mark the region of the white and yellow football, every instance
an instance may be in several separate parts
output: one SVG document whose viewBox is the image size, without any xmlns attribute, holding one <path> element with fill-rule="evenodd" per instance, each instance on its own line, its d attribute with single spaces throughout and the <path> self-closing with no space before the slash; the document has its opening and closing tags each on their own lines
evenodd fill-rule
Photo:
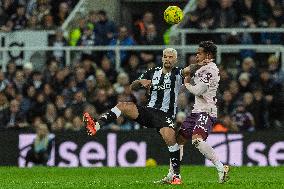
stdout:
<svg viewBox="0 0 284 189">
<path fill-rule="evenodd" d="M 164 12 L 164 20 L 169 24 L 177 24 L 182 20 L 183 16 L 183 11 L 177 6 L 169 6 Z"/>
</svg>

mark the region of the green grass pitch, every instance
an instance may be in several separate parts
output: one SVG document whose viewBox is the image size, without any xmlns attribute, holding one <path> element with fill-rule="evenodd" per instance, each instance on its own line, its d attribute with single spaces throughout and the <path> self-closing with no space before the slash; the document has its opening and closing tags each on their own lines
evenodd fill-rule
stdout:
<svg viewBox="0 0 284 189">
<path fill-rule="evenodd" d="M 157 166 L 159 167 L 147 168 L 69 168 L 41 167 L 27 168 L 5 167 L 0 167 L 0 188 L 7 188 L 11 189 L 16 188 L 25 188 L 29 189 L 36 188 L 78 188 L 76 189 L 87 188 L 97 189 L 104 188 L 124 188 L 128 189 L 151 188 L 184 188 L 197 189 L 210 188 L 215 189 L 223 188 L 242 189 L 246 188 L 253 189 L 257 188 L 262 189 L 269 189 L 273 188 L 278 189 L 284 189 L 284 167 L 231 167 L 230 180 L 224 184 L 217 184 L 217 174 L 214 168 L 201 166 L 182 166 L 182 172 L 183 184 L 179 186 L 155 184 L 153 182 L 163 177 L 167 172 L 168 167 L 164 166 Z"/>
</svg>

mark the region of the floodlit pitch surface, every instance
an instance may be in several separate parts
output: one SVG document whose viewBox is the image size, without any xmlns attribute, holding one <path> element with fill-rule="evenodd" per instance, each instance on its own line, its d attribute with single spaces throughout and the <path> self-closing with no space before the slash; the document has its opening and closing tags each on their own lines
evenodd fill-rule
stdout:
<svg viewBox="0 0 284 189">
<path fill-rule="evenodd" d="M 197 189 L 210 188 L 215 189 L 220 188 L 253 189 L 257 188 L 262 189 L 269 189 L 273 188 L 278 189 L 284 189 L 284 167 L 231 167 L 230 180 L 224 184 L 217 184 L 217 174 L 214 168 L 210 167 L 196 166 L 182 166 L 182 174 L 183 184 L 179 186 L 154 184 L 154 181 L 161 179 L 167 172 L 167 166 L 157 166 L 159 167 L 147 168 L 72 168 L 38 167 L 28 168 L 4 167 L 0 167 L 0 188 L 18 188 L 25 188 L 29 189 L 34 188 L 89 188 L 97 189 L 102 188 L 124 188 L 128 189 L 151 188 L 184 188 Z"/>
</svg>

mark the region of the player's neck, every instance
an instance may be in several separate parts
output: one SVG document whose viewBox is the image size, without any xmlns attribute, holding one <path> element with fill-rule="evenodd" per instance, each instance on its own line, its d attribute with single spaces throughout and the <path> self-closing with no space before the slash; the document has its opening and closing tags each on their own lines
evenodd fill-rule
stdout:
<svg viewBox="0 0 284 189">
<path fill-rule="evenodd" d="M 166 69 L 168 68 L 163 67 L 162 71 L 165 75 L 166 74 L 170 72 L 171 72 L 172 68 Z"/>
</svg>

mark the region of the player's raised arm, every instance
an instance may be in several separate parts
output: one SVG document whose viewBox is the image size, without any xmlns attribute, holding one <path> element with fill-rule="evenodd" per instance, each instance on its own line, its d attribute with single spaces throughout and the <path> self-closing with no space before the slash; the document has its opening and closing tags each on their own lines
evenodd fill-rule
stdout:
<svg viewBox="0 0 284 189">
<path fill-rule="evenodd" d="M 206 92 L 208 88 L 208 85 L 202 82 L 199 82 L 199 83 L 195 85 L 191 85 L 190 83 L 185 83 L 185 87 L 189 90 L 189 92 L 195 95 L 195 96 L 199 96 Z"/>
<path fill-rule="evenodd" d="M 140 76 L 137 80 L 133 81 L 130 87 L 131 87 L 131 90 L 137 90 L 144 87 L 144 88 L 149 89 L 151 85 L 151 75 L 152 69 L 150 69 L 148 70 Z"/>
<path fill-rule="evenodd" d="M 140 79 L 133 81 L 130 87 L 131 87 L 131 90 L 137 90 L 143 87 L 145 88 L 149 88 L 151 85 L 151 80 L 143 79 L 138 80 Z"/>
<path fill-rule="evenodd" d="M 204 65 L 205 65 L 213 61 L 215 59 L 205 59 L 200 62 L 195 64 L 191 64 L 183 69 L 182 71 L 183 77 L 188 77 L 193 76 L 196 71 Z"/>
</svg>

